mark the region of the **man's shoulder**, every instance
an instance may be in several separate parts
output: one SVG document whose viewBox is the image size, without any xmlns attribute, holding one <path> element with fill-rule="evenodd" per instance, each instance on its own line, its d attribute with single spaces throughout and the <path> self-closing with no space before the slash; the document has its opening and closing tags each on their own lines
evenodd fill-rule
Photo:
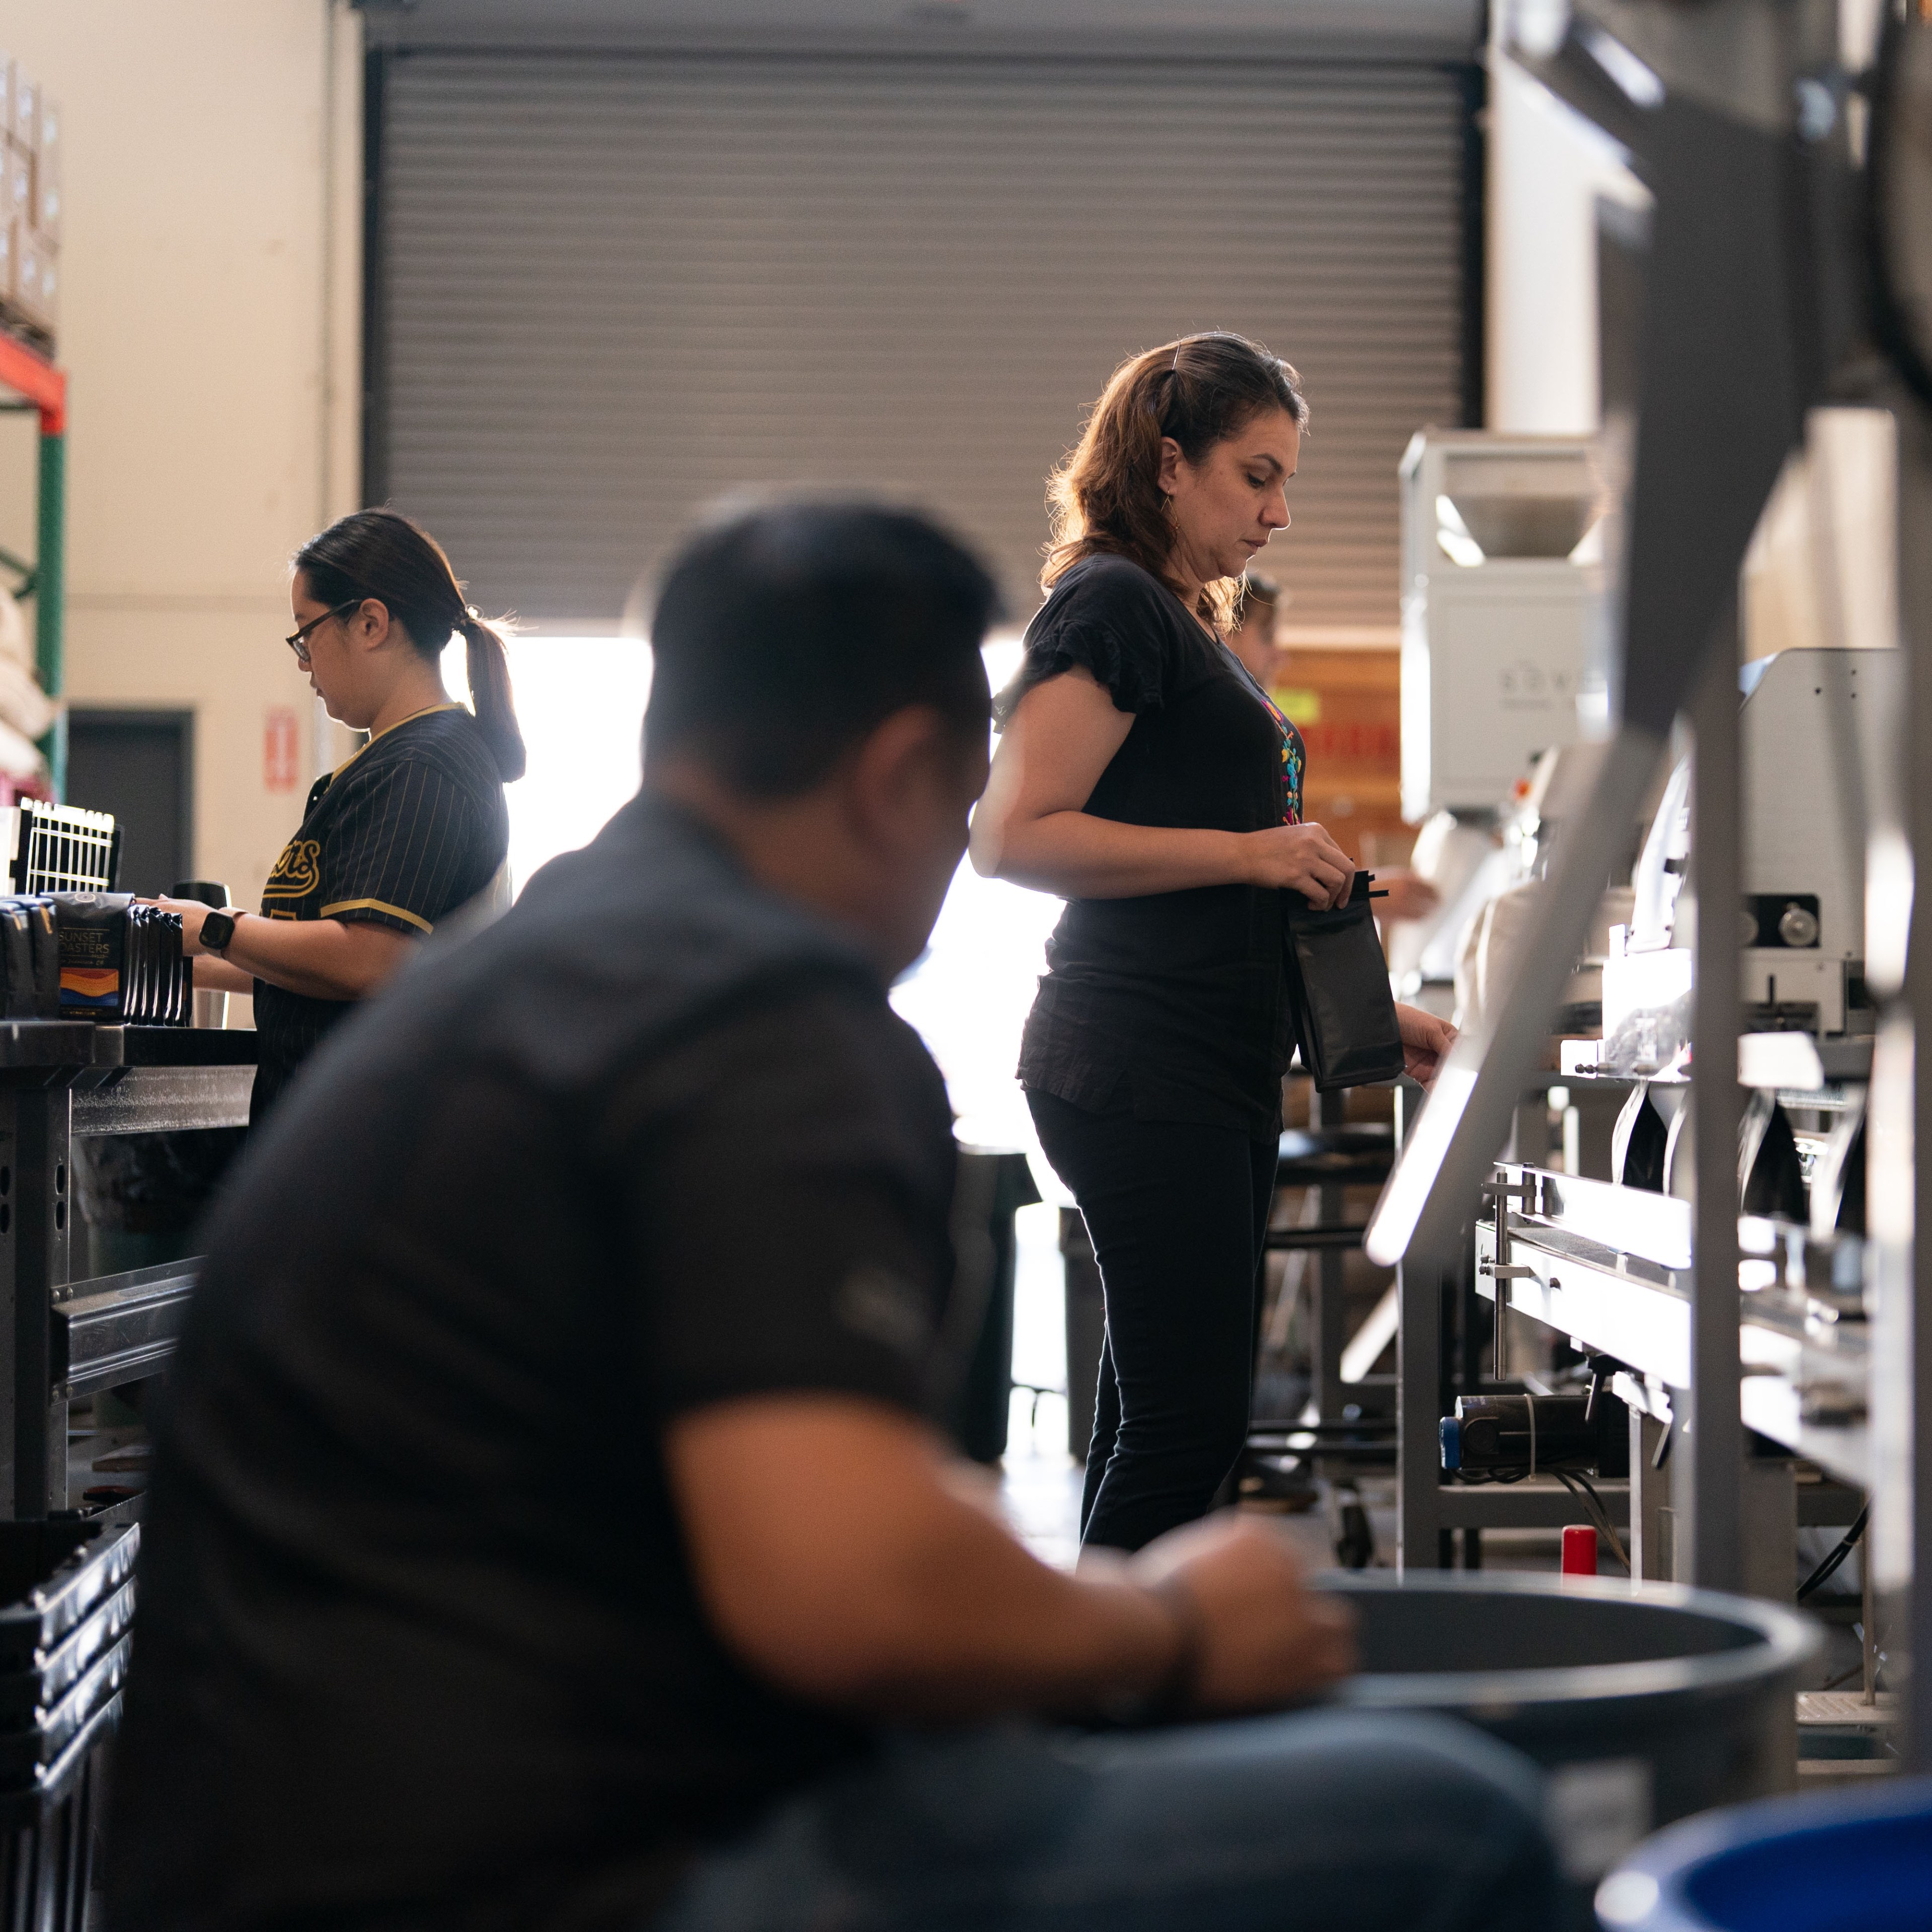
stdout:
<svg viewBox="0 0 1932 1932">
<path fill-rule="evenodd" d="M 465 1058 L 487 1058 L 529 1085 L 582 1094 L 607 1084 L 618 1071 L 680 1052 L 697 1039 L 809 1002 L 817 1022 L 869 1030 L 896 1028 L 877 970 L 858 947 L 829 925 L 758 886 L 698 828 L 647 801 L 633 801 L 590 846 L 554 860 L 533 876 L 513 908 L 493 926 L 441 955 L 431 947 L 391 1002 L 394 1028 L 423 1039 L 434 1033 Z"/>
<path fill-rule="evenodd" d="M 611 968 L 667 990 L 681 986 L 698 993 L 722 980 L 734 982 L 787 965 L 808 963 L 850 976 L 883 995 L 879 977 L 856 941 L 806 908 L 760 886 L 713 834 L 693 818 L 662 800 L 640 794 L 614 817 L 588 846 L 554 859 L 533 875 L 501 928 L 512 944 L 524 940 L 540 952 L 560 942 L 574 951 L 609 952 Z"/>
</svg>

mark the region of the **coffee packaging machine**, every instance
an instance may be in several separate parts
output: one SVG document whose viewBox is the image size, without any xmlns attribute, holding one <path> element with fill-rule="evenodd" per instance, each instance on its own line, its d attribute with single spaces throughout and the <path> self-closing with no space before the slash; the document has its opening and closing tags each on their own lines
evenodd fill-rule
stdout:
<svg viewBox="0 0 1932 1932">
<path fill-rule="evenodd" d="M 1520 1472 L 1542 1464 L 1546 1399 L 1625 1406 L 1627 1477 L 1600 1438 L 1566 1444 L 1565 1474 L 1592 1464 L 1631 1576 L 1820 1604 L 1828 1590 L 1864 1637 L 1856 1718 L 1801 1700 L 1798 1718 L 1892 1736 L 1864 1754 L 1932 1767 L 1932 1172 L 1923 1131 L 1932 1058 L 1915 1033 L 1932 1022 L 1932 897 L 1910 882 L 1932 860 L 1932 796 L 1918 768 L 1932 725 L 1932 48 L 1925 9 L 1726 0 L 1694 9 L 1646 0 L 1504 1 L 1496 38 L 1508 56 L 1619 145 L 1648 205 L 1598 212 L 1605 570 L 1600 706 L 1585 784 L 1540 861 L 1507 966 L 1414 1111 L 1364 1242 L 1372 1260 L 1400 1265 L 1398 1550 L 1403 1564 L 1449 1562 L 1451 1532 L 1576 1521 L 1575 1498 Z M 1853 412 L 1873 454 L 1864 512 L 1841 524 L 1886 539 L 1889 554 L 1846 588 L 1833 529 L 1814 532 L 1818 598 L 1835 607 L 1819 642 L 1754 650 L 1747 555 L 1790 465 L 1816 453 L 1819 415 Z M 1478 580 L 1490 552 L 1453 490 L 1440 490 L 1472 542 L 1466 566 L 1418 469 L 1408 502 L 1413 530 L 1438 513 L 1427 584 L 1406 578 L 1405 639 L 1452 569 Z M 1448 1310 L 1459 1292 L 1494 1305 L 1493 1355 L 1455 1370 L 1466 1401 L 1525 1396 L 1442 1431 Z M 1458 808 L 1435 772 L 1448 727 L 1438 704 L 1439 623 L 1427 640 L 1429 705 L 1405 710 L 1436 736 L 1405 805 Z M 1600 1027 L 1582 1027 L 1572 982 L 1595 943 L 1608 887 L 1627 896 L 1601 944 Z"/>
<path fill-rule="evenodd" d="M 1401 795 L 1404 819 L 1418 824 L 1436 812 L 1486 813 L 1505 805 L 1540 754 L 1579 736 L 1579 694 L 1586 694 L 1601 599 L 1602 566 L 1592 543 L 1602 498 L 1590 440 L 1430 429 L 1414 436 L 1399 466 L 1402 502 Z"/>
</svg>

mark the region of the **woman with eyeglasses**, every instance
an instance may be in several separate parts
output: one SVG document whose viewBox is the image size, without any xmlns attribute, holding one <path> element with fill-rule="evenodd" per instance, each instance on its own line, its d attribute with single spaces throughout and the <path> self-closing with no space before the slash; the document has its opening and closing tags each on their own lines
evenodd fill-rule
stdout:
<svg viewBox="0 0 1932 1932">
<path fill-rule="evenodd" d="M 525 760 L 501 636 L 468 606 L 446 554 L 434 539 L 397 512 L 370 508 L 345 517 L 310 541 L 295 558 L 290 597 L 296 628 L 286 640 L 332 718 L 370 736 L 368 743 L 310 790 L 302 822 L 269 874 L 259 914 L 228 913 L 188 901 L 164 902 L 182 917 L 184 952 L 194 957 L 196 988 L 252 993 L 260 1040 L 250 1120 L 258 1124 L 304 1060 L 355 1002 L 368 995 L 402 967 L 413 946 L 455 910 L 493 890 L 504 866 L 508 836 L 503 784 L 522 776 Z M 455 634 L 464 638 L 474 711 L 451 699 L 441 678 L 441 652 Z"/>
</svg>

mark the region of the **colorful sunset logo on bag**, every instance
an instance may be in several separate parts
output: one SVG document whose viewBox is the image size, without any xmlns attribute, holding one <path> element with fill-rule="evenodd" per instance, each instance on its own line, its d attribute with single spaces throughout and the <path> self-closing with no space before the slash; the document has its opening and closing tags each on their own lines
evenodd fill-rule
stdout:
<svg viewBox="0 0 1932 1932">
<path fill-rule="evenodd" d="M 92 1006 L 116 1006 L 120 1002 L 121 975 L 117 968 L 62 968 L 60 976 L 61 997 L 62 1004 Z"/>
</svg>

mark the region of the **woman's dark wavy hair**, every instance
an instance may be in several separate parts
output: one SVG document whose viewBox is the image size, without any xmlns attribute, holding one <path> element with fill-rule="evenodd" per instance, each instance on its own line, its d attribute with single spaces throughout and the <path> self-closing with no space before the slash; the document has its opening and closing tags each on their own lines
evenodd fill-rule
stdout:
<svg viewBox="0 0 1932 1932">
<path fill-rule="evenodd" d="M 526 768 L 526 749 L 517 720 L 503 638 L 466 601 L 442 546 L 411 520 L 392 508 L 378 508 L 352 512 L 314 538 L 296 554 L 292 564 L 315 602 L 332 607 L 368 598 L 382 602 L 422 656 L 435 662 L 452 635 L 464 636 L 474 715 L 504 782 L 520 778 Z"/>
<path fill-rule="evenodd" d="M 1232 332 L 1213 332 L 1185 337 L 1128 359 L 1117 368 L 1085 423 L 1079 442 L 1049 478 L 1048 491 L 1052 532 L 1041 586 L 1048 590 L 1073 563 L 1095 554 L 1122 554 L 1176 589 L 1168 563 L 1175 534 L 1159 481 L 1162 440 L 1172 437 L 1190 464 L 1200 464 L 1214 446 L 1240 433 L 1256 416 L 1276 409 L 1286 410 L 1298 427 L 1306 425 L 1310 412 L 1295 370 L 1258 344 Z M 1207 586 L 1198 605 L 1198 615 L 1225 632 L 1231 623 L 1240 592 L 1234 581 Z"/>
</svg>

